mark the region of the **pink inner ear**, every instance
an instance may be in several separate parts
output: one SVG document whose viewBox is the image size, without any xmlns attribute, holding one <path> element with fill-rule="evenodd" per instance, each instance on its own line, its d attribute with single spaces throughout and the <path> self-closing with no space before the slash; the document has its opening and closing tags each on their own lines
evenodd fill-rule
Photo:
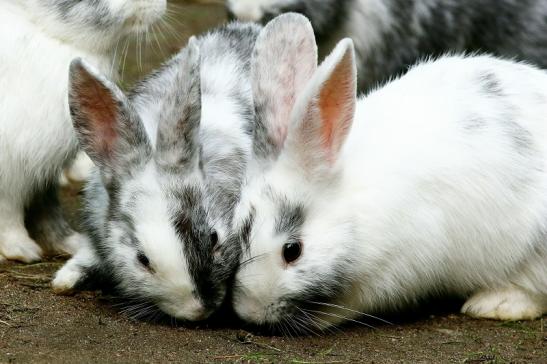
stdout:
<svg viewBox="0 0 547 364">
<path fill-rule="evenodd" d="M 92 75 L 86 74 L 82 79 L 79 85 L 80 103 L 80 112 L 85 116 L 88 121 L 87 127 L 90 133 L 92 146 L 94 151 L 104 156 L 111 155 L 115 141 L 117 137 L 117 132 L 115 126 L 117 115 L 117 104 L 110 91 L 91 76 Z"/>
<path fill-rule="evenodd" d="M 354 116 L 355 100 L 355 90 L 352 60 L 351 54 L 346 54 L 339 64 L 338 64 L 324 84 L 320 92 L 318 106 L 321 112 L 322 121 L 321 126 L 321 135 L 322 147 L 329 162 L 334 163 L 349 131 Z"/>
</svg>

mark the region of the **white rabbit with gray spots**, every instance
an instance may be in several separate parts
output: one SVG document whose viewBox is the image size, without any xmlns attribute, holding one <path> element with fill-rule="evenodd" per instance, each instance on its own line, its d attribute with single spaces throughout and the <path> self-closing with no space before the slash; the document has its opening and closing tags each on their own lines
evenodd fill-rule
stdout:
<svg viewBox="0 0 547 364">
<path fill-rule="evenodd" d="M 265 22 L 284 12 L 298 12 L 308 17 L 313 25 L 322 52 L 328 54 L 337 41 L 345 37 L 351 37 L 355 44 L 360 90 L 369 90 L 397 75 L 406 72 L 409 66 L 426 57 L 443 55 L 448 52 L 478 51 L 531 62 L 543 68 L 547 68 L 547 24 L 547 2 L 543 0 L 516 1 L 511 0 L 305 0 L 227 0 L 227 9 L 237 19 Z"/>
<path fill-rule="evenodd" d="M 68 69 L 71 60 L 77 57 L 84 57 L 102 72 L 112 77 L 116 76 L 114 49 L 121 38 L 137 32 L 141 32 L 164 14 L 166 4 L 164 0 L 2 0 L 0 4 L 0 113 L 0 258 L 28 262 L 40 260 L 44 247 L 40 247 L 31 236 L 42 237 L 53 245 L 46 248 L 56 251 L 74 253 L 81 241 L 81 237 L 75 234 L 64 219 L 57 197 L 56 184 L 60 171 L 75 155 L 78 144 L 70 120 L 67 101 Z M 25 227 L 25 219 L 31 234 Z"/>
<path fill-rule="evenodd" d="M 268 23 L 259 36 L 252 60 L 252 83 L 256 114 L 253 169 L 248 176 L 234 219 L 234 238 L 243 245 L 241 263 L 234 280 L 233 305 L 241 318 L 257 324 L 288 325 L 304 331 L 321 329 L 361 315 L 402 309 L 427 297 L 453 294 L 468 299 L 461 311 L 475 317 L 505 320 L 537 319 L 547 311 L 547 74 L 529 65 L 483 56 L 450 56 L 416 65 L 403 77 L 361 99 L 356 98 L 356 68 L 352 40 L 344 39 L 317 69 L 316 45 L 310 23 L 301 15 L 285 14 Z"/>
<path fill-rule="evenodd" d="M 238 263 L 240 246 L 226 244 L 226 238 L 238 198 L 247 161 L 250 156 L 252 124 L 254 120 L 250 84 L 250 55 L 260 28 L 255 25 L 240 25 L 236 23 L 227 25 L 197 39 L 192 39 L 186 48 L 137 86 L 128 97 L 116 86 L 80 60 L 73 61 L 70 76 L 70 103 L 73 120 L 81 145 L 99 168 L 86 187 L 84 215 L 89 242 L 55 276 L 52 287 L 60 294 L 79 289 L 98 288 L 112 291 L 128 299 L 136 308 L 132 313 L 137 316 L 155 313 L 158 309 L 178 319 L 195 321 L 208 317 L 224 300 L 227 282 Z"/>
</svg>

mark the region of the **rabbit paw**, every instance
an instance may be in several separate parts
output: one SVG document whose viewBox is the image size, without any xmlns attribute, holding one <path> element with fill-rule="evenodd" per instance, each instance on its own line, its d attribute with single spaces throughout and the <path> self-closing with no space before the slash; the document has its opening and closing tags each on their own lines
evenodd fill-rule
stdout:
<svg viewBox="0 0 547 364">
<path fill-rule="evenodd" d="M 21 237 L 18 239 L 10 239 L 10 241 L 0 244 L 0 255 L 10 260 L 19 261 L 25 263 L 30 263 L 40 261 L 43 253 L 42 248 L 38 244 L 28 237 Z"/>
<path fill-rule="evenodd" d="M 91 174 L 94 166 L 94 164 L 88 156 L 83 152 L 79 152 L 76 158 L 73 163 L 69 168 L 64 170 L 61 179 L 60 183 L 66 185 L 70 184 L 70 182 L 83 182 L 87 180 Z"/>
<path fill-rule="evenodd" d="M 535 319 L 542 316 L 543 312 L 542 306 L 534 296 L 520 289 L 514 287 L 496 291 L 480 291 L 469 298 L 462 308 L 461 312 L 473 317 L 508 321 L 529 320 Z"/>
<path fill-rule="evenodd" d="M 88 277 L 89 269 L 96 266 L 97 260 L 95 255 L 89 246 L 87 238 L 84 236 L 76 233 L 72 236 L 81 244 L 78 248 L 77 253 L 70 259 L 64 265 L 56 274 L 52 282 L 52 287 L 55 293 L 62 295 L 72 294 L 78 285 L 83 283 Z"/>
<path fill-rule="evenodd" d="M 54 278 L 52 282 L 52 286 L 53 290 L 56 294 L 63 295 L 67 295 L 72 294 L 77 283 L 79 282 L 83 275 L 83 272 L 78 264 L 74 264 L 73 259 L 71 259 L 56 273 Z"/>
</svg>

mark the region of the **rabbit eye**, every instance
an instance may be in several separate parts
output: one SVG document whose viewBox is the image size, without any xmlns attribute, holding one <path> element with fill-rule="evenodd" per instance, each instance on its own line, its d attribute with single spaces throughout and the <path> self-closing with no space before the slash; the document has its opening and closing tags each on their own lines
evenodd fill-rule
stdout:
<svg viewBox="0 0 547 364">
<path fill-rule="evenodd" d="M 283 249 L 283 257 L 285 261 L 287 264 L 291 263 L 295 261 L 301 256 L 302 248 L 302 244 L 299 240 L 298 242 L 291 242 L 284 244 Z"/>
<path fill-rule="evenodd" d="M 213 248 L 217 246 L 218 242 L 218 235 L 216 231 L 214 231 L 210 234 L 210 238 L 211 242 Z"/>
<path fill-rule="evenodd" d="M 137 260 L 138 260 L 140 264 L 142 264 L 145 268 L 150 269 L 150 262 L 148 258 L 144 253 L 140 252 L 137 255 Z"/>
</svg>

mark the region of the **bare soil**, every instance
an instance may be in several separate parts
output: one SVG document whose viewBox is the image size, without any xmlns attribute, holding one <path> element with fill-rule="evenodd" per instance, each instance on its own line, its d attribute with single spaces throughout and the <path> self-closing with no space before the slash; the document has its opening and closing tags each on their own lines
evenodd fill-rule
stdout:
<svg viewBox="0 0 547 364">
<path fill-rule="evenodd" d="M 71 297 L 55 296 L 49 287 L 50 278 L 63 262 L 59 258 L 46 262 L 30 265 L 0 264 L 0 363 L 42 363 L 121 362 L 239 363 L 349 363 L 356 362 L 381 363 L 547 363 L 547 333 L 544 321 L 506 323 L 470 319 L 456 313 L 455 306 L 450 302 L 430 309 L 436 314 L 411 313 L 390 319 L 393 325 L 381 324 L 371 328 L 353 325 L 307 337 L 291 337 L 273 336 L 247 328 L 226 312 L 210 322 L 189 327 L 172 322 L 143 322 L 133 320 L 120 312 L 113 301 L 94 292 L 84 292 Z"/>
<path fill-rule="evenodd" d="M 547 333 L 544 320 L 508 323 L 470 319 L 457 313 L 460 302 L 432 302 L 420 312 L 410 312 L 389 318 L 391 325 L 368 321 L 375 329 L 357 324 L 306 337 L 290 337 L 274 336 L 251 329 L 236 320 L 228 310 L 209 322 L 188 327 L 176 322 L 148 322 L 136 321 L 123 314 L 115 301 L 96 292 L 86 292 L 67 297 L 54 295 L 49 286 L 50 279 L 63 262 L 63 257 L 54 257 L 42 263 L 27 265 L 11 263 L 0 264 L 0 363 L 84 363 L 95 362 L 110 363 L 119 362 L 241 363 L 347 363 L 356 362 L 381 363 L 547 363 Z M 141 62 L 136 62 L 137 49 L 134 45 L 129 48 L 129 61 L 124 71 L 124 84 L 128 85 L 182 45 L 190 34 L 196 34 L 225 20 L 223 8 L 218 5 L 183 5 L 174 9 L 174 28 L 158 37 L 162 51 L 153 48 L 142 56 Z M 77 225 L 78 185 L 63 190 L 62 196 L 73 221 Z"/>
</svg>

